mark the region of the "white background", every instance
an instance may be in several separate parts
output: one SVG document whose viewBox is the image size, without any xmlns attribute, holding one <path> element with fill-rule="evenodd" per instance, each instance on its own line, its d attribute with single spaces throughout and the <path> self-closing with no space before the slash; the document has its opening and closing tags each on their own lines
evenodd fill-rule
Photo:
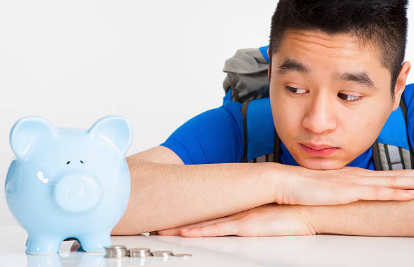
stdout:
<svg viewBox="0 0 414 267">
<path fill-rule="evenodd" d="M 206 110 L 220 106 L 224 95 L 222 83 L 225 76 L 222 70 L 225 60 L 233 55 L 237 49 L 259 47 L 268 44 L 271 17 L 278 2 L 274 0 L 251 1 L 244 0 L 227 0 L 193 1 L 189 0 L 125 1 L 44 1 L 10 1 L 0 0 L 0 188 L 0 226 L 17 224 L 7 207 L 4 196 L 4 181 L 13 155 L 9 141 L 10 129 L 19 118 L 29 115 L 38 115 L 47 118 L 55 127 L 80 127 L 87 129 L 98 119 L 107 115 L 122 115 L 130 120 L 134 133 L 134 139 L 127 156 L 160 144 L 178 127 L 188 119 Z M 414 60 L 414 51 L 409 46 L 414 43 L 414 33 L 409 33 L 406 60 Z M 410 8 L 408 17 L 414 20 L 414 12 Z M 408 82 L 414 82 L 413 73 Z"/>
</svg>

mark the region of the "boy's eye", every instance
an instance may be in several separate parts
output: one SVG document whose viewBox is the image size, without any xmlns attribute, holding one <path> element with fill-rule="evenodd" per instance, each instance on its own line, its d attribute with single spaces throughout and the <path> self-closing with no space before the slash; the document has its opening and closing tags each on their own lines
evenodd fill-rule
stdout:
<svg viewBox="0 0 414 267">
<path fill-rule="evenodd" d="M 341 93 L 338 93 L 338 97 L 346 101 L 351 102 L 357 101 L 361 99 L 361 96 L 354 96 Z"/>
<path fill-rule="evenodd" d="M 307 90 L 298 88 L 295 88 L 290 86 L 286 86 L 286 89 L 291 92 L 297 94 L 302 94 L 307 92 Z"/>
<path fill-rule="evenodd" d="M 361 96 L 357 96 L 349 95 L 341 93 L 338 93 L 338 97 L 344 100 L 344 101 L 351 102 L 355 102 L 361 99 L 362 98 Z M 307 90 L 299 88 L 292 87 L 290 86 L 286 86 L 286 89 L 290 92 L 294 94 L 303 94 L 307 92 Z"/>
</svg>

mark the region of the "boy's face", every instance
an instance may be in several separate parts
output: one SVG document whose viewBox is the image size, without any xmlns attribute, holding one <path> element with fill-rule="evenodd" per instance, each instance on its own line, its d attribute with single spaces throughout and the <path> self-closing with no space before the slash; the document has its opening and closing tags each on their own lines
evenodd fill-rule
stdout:
<svg viewBox="0 0 414 267">
<path fill-rule="evenodd" d="M 344 167 L 369 148 L 375 141 L 391 112 L 398 107 L 400 99 L 410 67 L 408 62 L 404 64 L 397 82 L 394 101 L 390 93 L 391 72 L 381 64 L 379 52 L 371 45 L 362 46 L 358 38 L 348 34 L 329 35 L 319 31 L 289 30 L 285 34 L 278 51 L 272 56 L 272 68 L 270 88 L 270 98 L 275 127 L 280 138 L 299 165 L 312 169 L 336 169 Z"/>
</svg>

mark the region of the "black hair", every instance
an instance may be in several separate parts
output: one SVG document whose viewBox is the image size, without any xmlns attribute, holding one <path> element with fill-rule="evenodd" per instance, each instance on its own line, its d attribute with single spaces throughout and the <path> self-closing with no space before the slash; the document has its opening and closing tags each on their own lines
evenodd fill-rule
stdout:
<svg viewBox="0 0 414 267">
<path fill-rule="evenodd" d="M 374 45 L 380 50 L 381 62 L 391 73 L 391 94 L 394 98 L 394 91 L 396 80 L 399 74 L 405 54 L 408 21 L 407 16 L 407 10 L 408 0 L 280 0 L 272 19 L 271 26 L 269 51 L 270 57 L 270 68 L 272 55 L 277 52 L 284 34 L 288 29 L 311 30 L 320 30 L 329 34 L 348 33 L 354 34 L 364 43 L 370 43 Z"/>
</svg>

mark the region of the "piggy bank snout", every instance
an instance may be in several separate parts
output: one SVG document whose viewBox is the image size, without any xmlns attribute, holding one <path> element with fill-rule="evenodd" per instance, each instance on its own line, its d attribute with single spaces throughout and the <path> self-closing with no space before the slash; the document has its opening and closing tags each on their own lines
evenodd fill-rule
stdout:
<svg viewBox="0 0 414 267">
<path fill-rule="evenodd" d="M 86 175 L 73 174 L 69 174 L 62 177 L 56 184 L 54 188 L 54 197 L 56 202 L 59 207 L 66 211 L 74 213 L 78 213 L 87 211 L 95 207 L 99 202 L 101 195 L 101 191 L 99 185 L 93 177 Z"/>
</svg>

